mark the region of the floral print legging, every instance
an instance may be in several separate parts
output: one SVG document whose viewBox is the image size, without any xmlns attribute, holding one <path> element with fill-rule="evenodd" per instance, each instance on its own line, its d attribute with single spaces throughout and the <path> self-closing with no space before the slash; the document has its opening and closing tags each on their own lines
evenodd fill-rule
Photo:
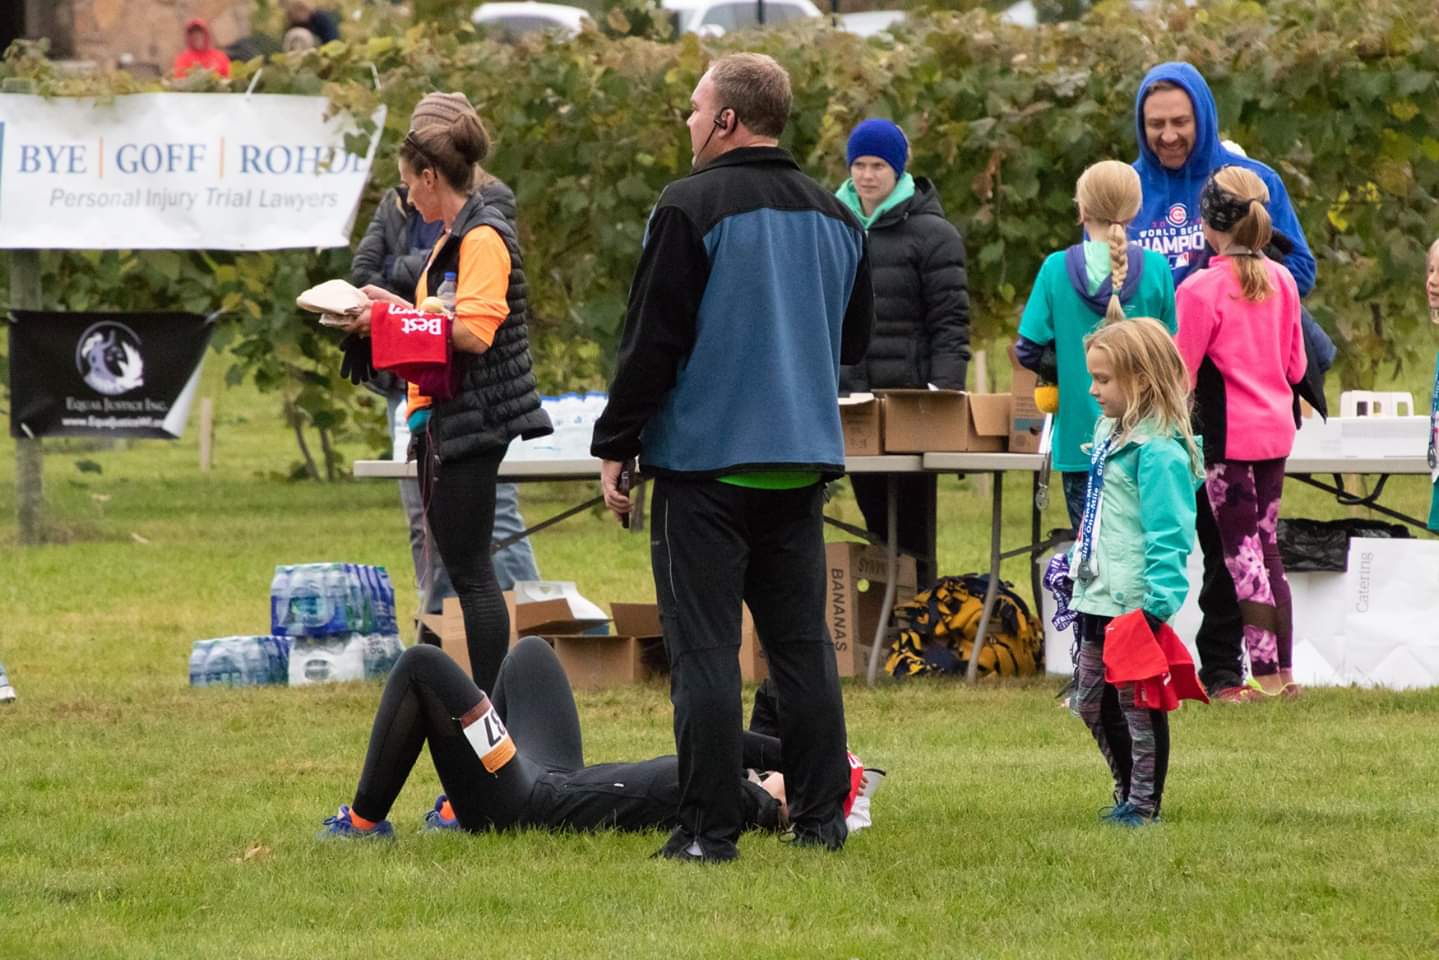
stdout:
<svg viewBox="0 0 1439 960">
<path fill-rule="evenodd" d="M 1276 533 L 1284 476 L 1285 458 L 1261 461 L 1222 460 L 1206 467 L 1205 486 L 1222 542 L 1226 567 L 1232 578 L 1241 610 L 1244 637 L 1254 675 L 1269 675 L 1292 666 L 1292 610 L 1290 590 L 1279 553 Z"/>
</svg>

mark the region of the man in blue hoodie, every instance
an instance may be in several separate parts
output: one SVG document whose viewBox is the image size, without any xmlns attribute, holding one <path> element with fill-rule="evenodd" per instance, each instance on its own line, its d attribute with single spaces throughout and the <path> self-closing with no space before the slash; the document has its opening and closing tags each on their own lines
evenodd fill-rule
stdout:
<svg viewBox="0 0 1439 960">
<path fill-rule="evenodd" d="M 1256 173 L 1266 185 L 1271 199 L 1267 205 L 1275 230 L 1290 240 L 1294 248 L 1283 261 L 1295 279 L 1301 297 L 1306 296 L 1315 282 L 1315 262 L 1281 177 L 1267 165 L 1222 146 L 1214 98 L 1203 76 L 1189 63 L 1171 62 L 1152 68 L 1142 82 L 1135 100 L 1139 156 L 1133 165 L 1141 176 L 1144 203 L 1129 229 L 1132 239 L 1163 254 L 1169 259 L 1176 288 L 1191 271 L 1204 264 L 1204 243 L 1198 197 L 1210 174 L 1224 166 L 1239 165 Z"/>
<path fill-rule="evenodd" d="M 1270 192 L 1267 207 L 1275 230 L 1285 236 L 1292 247 L 1282 260 L 1293 276 L 1302 298 L 1313 288 L 1316 264 L 1281 178 L 1273 169 L 1221 144 L 1215 99 L 1202 75 L 1189 63 L 1171 62 L 1154 67 L 1147 73 L 1136 95 L 1136 121 L 1139 156 L 1133 165 L 1141 176 L 1144 203 L 1128 229 L 1132 239 L 1167 256 L 1176 286 L 1208 260 L 1199 208 L 1199 194 L 1212 173 L 1228 164 L 1245 167 L 1259 176 Z M 1223 564 L 1222 549 L 1210 506 L 1202 489 L 1197 497 L 1197 535 L 1204 557 L 1204 579 L 1198 599 L 1204 618 L 1195 640 L 1202 665 L 1200 675 L 1210 694 L 1221 700 L 1243 701 L 1251 696 L 1243 685 L 1242 622 L 1232 579 Z M 1333 360 L 1333 344 L 1305 312 L 1305 344 L 1317 361 L 1320 403 L 1322 399 L 1322 372 Z"/>
</svg>

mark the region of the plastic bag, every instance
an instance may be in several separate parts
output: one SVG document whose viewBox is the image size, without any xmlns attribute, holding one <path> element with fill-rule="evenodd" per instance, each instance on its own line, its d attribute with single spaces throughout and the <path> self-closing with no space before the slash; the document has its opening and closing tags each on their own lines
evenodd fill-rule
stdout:
<svg viewBox="0 0 1439 960">
<path fill-rule="evenodd" d="M 1277 530 L 1278 547 L 1286 571 L 1300 572 L 1309 571 L 1344 572 L 1347 568 L 1349 541 L 1352 537 L 1395 539 L 1411 537 L 1408 528 L 1400 524 L 1392 524 L 1368 518 L 1351 518 L 1329 521 L 1302 518 L 1280 519 Z"/>
</svg>

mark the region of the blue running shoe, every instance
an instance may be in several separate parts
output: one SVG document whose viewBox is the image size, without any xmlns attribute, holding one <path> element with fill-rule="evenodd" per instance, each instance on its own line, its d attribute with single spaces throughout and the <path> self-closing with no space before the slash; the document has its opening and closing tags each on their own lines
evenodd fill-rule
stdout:
<svg viewBox="0 0 1439 960">
<path fill-rule="evenodd" d="M 1100 813 L 1100 819 L 1104 821 L 1109 821 L 1125 816 L 1134 811 L 1134 806 L 1127 800 L 1123 800 L 1110 807 L 1103 808 Z"/>
<path fill-rule="evenodd" d="M 317 839 L 324 840 L 349 839 L 361 840 L 372 839 L 394 839 L 393 827 L 388 820 L 382 821 L 370 830 L 361 830 L 354 826 L 348 805 L 340 805 L 337 815 L 325 819 L 323 829 L 317 834 Z"/>
<path fill-rule="evenodd" d="M 1141 828 L 1157 823 L 1159 819 L 1158 814 L 1144 814 L 1131 805 L 1125 804 L 1129 808 L 1121 812 L 1117 812 L 1108 818 L 1108 822 L 1118 826 L 1133 829 Z"/>
<path fill-rule="evenodd" d="M 433 809 L 427 812 L 424 819 L 425 825 L 422 829 L 426 832 L 435 831 L 456 831 L 462 829 L 457 817 L 445 817 L 442 812 L 447 800 L 447 796 L 441 793 L 437 798 Z"/>
</svg>

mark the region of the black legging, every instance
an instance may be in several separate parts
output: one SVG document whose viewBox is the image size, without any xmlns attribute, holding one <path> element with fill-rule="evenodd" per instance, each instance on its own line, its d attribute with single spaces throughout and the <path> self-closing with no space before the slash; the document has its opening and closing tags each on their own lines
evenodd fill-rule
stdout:
<svg viewBox="0 0 1439 960">
<path fill-rule="evenodd" d="M 437 773 L 458 818 L 466 827 L 503 829 L 521 822 L 536 781 L 548 771 L 579 769 L 583 764 L 578 716 L 565 674 L 544 640 L 528 637 L 516 646 L 499 671 L 492 704 L 517 748 L 516 756 L 491 774 L 463 731 L 460 718 L 487 702 L 486 696 L 447 654 L 433 646 L 419 645 L 406 649 L 388 678 L 375 719 L 366 758 L 352 808 L 368 820 L 385 819 L 427 741 Z M 524 689 L 516 692 L 514 677 L 520 679 Z"/>
<path fill-rule="evenodd" d="M 428 526 L 461 605 L 473 681 L 482 690 L 494 689 L 498 670 L 508 647 L 510 627 L 508 612 L 493 568 L 490 549 L 494 524 L 497 471 L 507 448 L 438 464 L 429 454 L 427 438 L 416 446 L 421 486 Z"/>
<path fill-rule="evenodd" d="M 584 769 L 578 713 L 569 682 L 553 650 L 539 637 L 526 637 L 510 650 L 499 671 L 491 704 L 516 747 L 515 757 L 491 773 L 463 732 L 460 719 L 487 702 L 485 695 L 448 655 L 433 646 L 417 645 L 405 651 L 389 676 L 374 723 L 364 767 L 352 806 L 362 818 L 380 821 L 387 816 L 427 741 L 439 777 L 460 823 L 469 830 L 501 829 L 518 825 L 589 828 L 614 827 L 637 829 L 671 826 L 679 801 L 677 758 L 670 756 L 635 764 L 608 764 Z M 747 732 L 743 736 L 743 763 L 759 769 L 776 769 L 782 752 L 779 739 Z M 745 823 L 774 827 L 774 805 L 757 786 L 746 785 Z"/>
</svg>

